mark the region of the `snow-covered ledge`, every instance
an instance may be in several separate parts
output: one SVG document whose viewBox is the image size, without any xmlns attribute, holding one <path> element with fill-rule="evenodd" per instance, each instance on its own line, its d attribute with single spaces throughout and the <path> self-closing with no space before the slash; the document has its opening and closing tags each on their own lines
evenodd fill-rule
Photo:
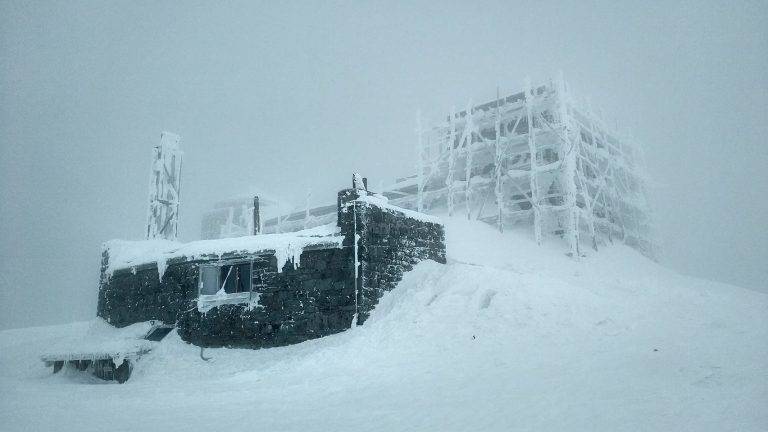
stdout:
<svg viewBox="0 0 768 432">
<path fill-rule="evenodd" d="M 204 240 L 182 243 L 164 240 L 145 240 L 139 241 L 111 240 L 104 243 L 103 250 L 109 257 L 103 270 L 107 278 L 111 277 L 115 271 L 128 268 L 134 269 L 143 264 L 156 263 L 160 281 L 162 279 L 169 260 L 182 258 L 188 261 L 203 258 L 220 257 L 226 254 L 253 255 L 260 253 L 271 253 L 277 257 L 277 271 L 281 272 L 285 263 L 290 262 L 297 268 L 300 264 L 300 255 L 306 249 L 312 247 L 341 247 L 343 239 L 337 226 L 330 224 L 296 232 L 277 234 L 270 234 L 211 240 Z"/>
<path fill-rule="evenodd" d="M 226 293 L 223 289 L 215 294 L 209 295 L 199 295 L 197 302 L 197 310 L 204 313 L 214 307 L 229 304 L 248 304 L 250 308 L 254 307 L 258 305 L 259 297 L 259 293 L 253 292 L 248 292 Z"/>
</svg>

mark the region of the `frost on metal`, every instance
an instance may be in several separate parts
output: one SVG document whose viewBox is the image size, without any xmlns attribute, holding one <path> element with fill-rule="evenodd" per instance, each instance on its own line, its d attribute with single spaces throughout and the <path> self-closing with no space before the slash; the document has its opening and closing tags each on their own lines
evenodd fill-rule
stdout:
<svg viewBox="0 0 768 432">
<path fill-rule="evenodd" d="M 149 188 L 149 203 L 146 239 L 155 239 L 176 240 L 178 232 L 179 204 L 181 175 L 182 153 L 179 148 L 180 136 L 167 132 L 162 132 L 159 145 L 153 148 L 152 163 Z"/>
<path fill-rule="evenodd" d="M 561 236 L 568 242 L 571 256 L 578 257 L 586 245 L 596 250 L 601 243 L 621 241 L 650 256 L 656 255 L 644 180 L 642 148 L 629 134 L 621 134 L 611 127 L 586 104 L 577 103 L 562 77 L 536 87 L 527 82 L 523 91 L 450 114 L 444 123 L 430 129 L 421 129 L 421 119 L 417 118 L 418 142 L 417 175 L 402 179 L 383 192 L 393 205 L 431 212 L 447 211 L 449 215 L 463 208 L 469 218 L 482 220 L 497 225 L 501 231 L 507 226 L 524 225 L 532 227 L 536 241 L 540 244 L 546 236 Z"/>
<path fill-rule="evenodd" d="M 281 208 L 291 208 L 286 203 L 261 191 L 254 190 L 249 194 L 233 197 L 215 202 L 210 210 L 203 213 L 201 223 L 201 239 L 217 239 L 247 236 L 264 233 L 274 233 L 278 232 L 275 228 L 265 231 L 262 222 L 275 217 Z M 331 221 L 310 224 L 306 228 L 325 225 Z M 306 227 L 301 223 L 300 228 Z"/>
<path fill-rule="evenodd" d="M 647 200 L 642 147 L 629 133 L 622 133 L 610 125 L 586 103 L 578 103 L 561 75 L 557 79 L 535 86 L 526 79 L 522 91 L 478 105 L 469 103 L 463 111 L 452 110 L 443 123 L 431 128 L 424 127 L 421 115 L 417 115 L 416 173 L 398 180 L 379 194 L 389 199 L 389 205 L 434 214 L 458 214 L 495 225 L 500 231 L 515 226 L 530 227 L 538 244 L 554 236 L 561 237 L 567 242 L 569 255 L 579 257 L 589 248 L 596 250 L 602 245 L 618 241 L 626 244 L 653 258 L 658 254 L 653 232 L 651 213 Z M 307 206 L 264 220 L 264 232 L 287 232 L 330 223 L 336 216 L 335 205 L 312 207 Z M 353 182 L 357 189 L 364 181 L 358 175 Z"/>
</svg>

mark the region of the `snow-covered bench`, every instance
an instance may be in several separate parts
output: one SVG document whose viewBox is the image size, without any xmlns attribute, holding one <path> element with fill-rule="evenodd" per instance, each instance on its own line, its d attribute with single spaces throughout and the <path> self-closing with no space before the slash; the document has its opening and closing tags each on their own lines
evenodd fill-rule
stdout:
<svg viewBox="0 0 768 432">
<path fill-rule="evenodd" d="M 53 346 L 49 352 L 42 355 L 41 360 L 49 367 L 53 367 L 53 372 L 58 373 L 66 364 L 82 371 L 92 371 L 97 377 L 107 380 L 115 380 L 123 384 L 130 376 L 135 362 L 143 355 L 151 351 L 158 342 L 174 328 L 159 321 L 150 321 L 137 323 L 127 327 L 118 329 L 99 319 L 95 321 L 84 335 L 75 335 L 60 340 Z"/>
</svg>

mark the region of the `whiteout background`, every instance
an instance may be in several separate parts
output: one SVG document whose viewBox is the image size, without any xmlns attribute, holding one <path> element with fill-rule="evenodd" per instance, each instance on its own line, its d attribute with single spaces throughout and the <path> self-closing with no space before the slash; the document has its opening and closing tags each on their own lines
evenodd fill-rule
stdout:
<svg viewBox="0 0 768 432">
<path fill-rule="evenodd" d="M 333 202 L 336 190 L 348 184 L 352 171 L 362 171 L 375 184 L 412 171 L 416 109 L 435 122 L 452 107 L 493 98 L 497 84 L 502 92 L 517 91 L 526 76 L 541 80 L 563 70 L 571 86 L 635 133 L 645 144 L 666 265 L 686 273 L 768 291 L 768 206 L 765 195 L 768 190 L 768 5 L 764 2 L 477 2 L 394 4 L 390 2 L 304 3 L 277 6 L 268 2 L 231 2 L 226 9 L 209 2 L 0 2 L 0 329 L 86 319 L 95 314 L 100 242 L 115 237 L 140 239 L 144 230 L 150 151 L 164 129 L 180 134 L 186 156 L 183 168 L 181 238 L 188 241 L 198 236 L 200 214 L 216 199 L 257 188 L 299 204 L 311 185 L 315 203 Z"/>
<path fill-rule="evenodd" d="M 41 353 L 53 351 L 70 336 L 82 338 L 89 330 L 89 323 L 0 331 L 0 420 L 4 431 L 238 431 L 633 431 L 764 431 L 768 420 L 768 294 L 680 275 L 658 266 L 624 245 L 613 245 L 577 263 L 562 254 L 562 242 L 537 246 L 529 233 L 508 232 L 501 236 L 492 226 L 459 218 L 446 219 L 447 265 L 423 261 L 391 292 L 385 295 L 364 325 L 342 333 L 286 347 L 267 349 L 206 349 L 210 362 L 201 361 L 197 347 L 182 342 L 175 331 L 136 363 L 131 379 L 122 385 L 68 369 L 55 375 L 34 358 Z M 104 323 L 93 327 L 95 335 L 111 331 Z M 119 340 L 110 340 L 108 347 L 122 346 Z"/>
</svg>

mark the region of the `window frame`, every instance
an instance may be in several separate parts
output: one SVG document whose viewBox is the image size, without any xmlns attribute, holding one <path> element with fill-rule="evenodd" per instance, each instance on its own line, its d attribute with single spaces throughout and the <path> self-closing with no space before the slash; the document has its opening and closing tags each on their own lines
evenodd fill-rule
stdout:
<svg viewBox="0 0 768 432">
<path fill-rule="evenodd" d="M 206 312 L 212 308 L 220 305 L 229 304 L 252 304 L 254 291 L 253 276 L 254 258 L 244 259 L 241 258 L 223 261 L 209 262 L 199 264 L 198 279 L 198 295 L 197 302 L 198 310 L 202 312 Z M 221 275 L 222 269 L 227 266 L 230 266 L 230 270 L 244 264 L 248 264 L 248 284 L 249 290 L 245 291 L 229 293 L 221 292 L 225 290 L 226 275 L 223 282 Z M 214 294 L 203 294 L 204 281 L 203 276 L 205 271 L 204 268 L 216 268 L 217 274 L 217 289 Z"/>
</svg>

